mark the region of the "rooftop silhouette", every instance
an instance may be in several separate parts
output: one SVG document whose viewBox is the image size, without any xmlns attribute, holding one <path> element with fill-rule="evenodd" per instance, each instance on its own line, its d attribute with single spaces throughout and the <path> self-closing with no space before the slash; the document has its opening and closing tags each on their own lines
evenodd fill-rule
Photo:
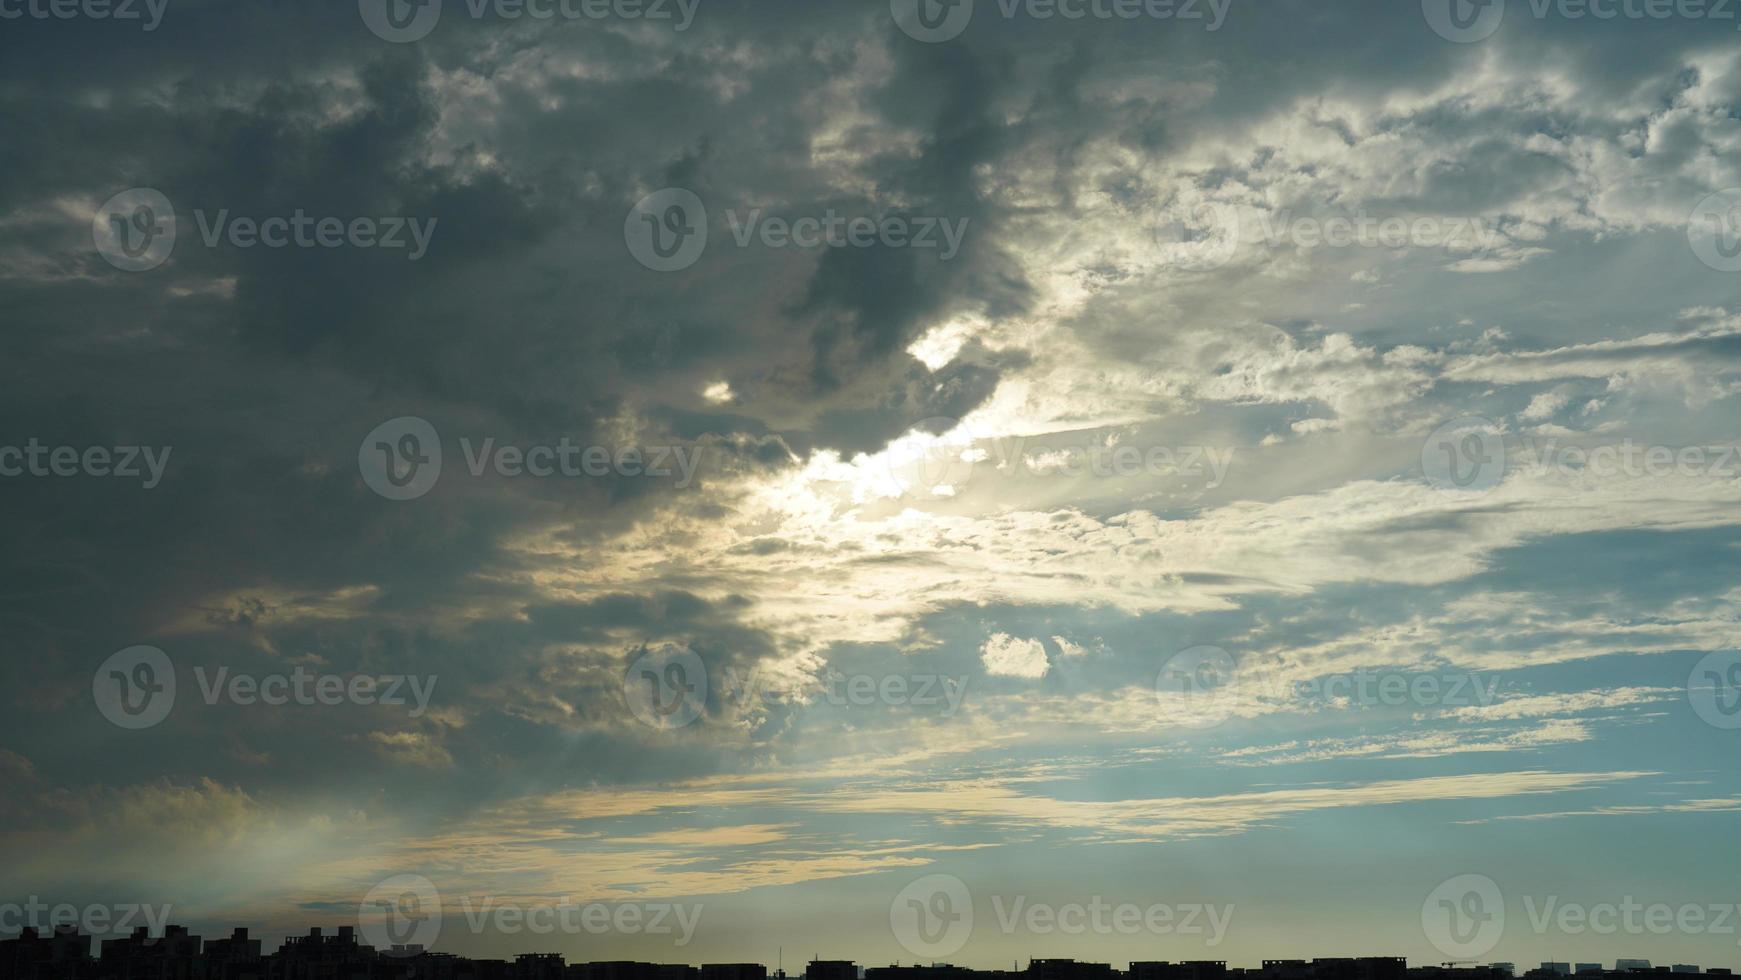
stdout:
<svg viewBox="0 0 1741 980">
<path fill-rule="evenodd" d="M 1055 958 L 1031 960 L 1024 969 L 980 970 L 946 964 L 868 967 L 844 960 L 814 960 L 795 978 L 757 963 L 663 964 L 633 961 L 567 962 L 561 954 L 532 952 L 507 960 L 469 958 L 406 944 L 379 949 L 359 941 L 353 926 L 287 937 L 276 952 L 266 953 L 245 927 L 223 939 L 202 939 L 181 926 L 169 925 L 159 937 L 140 927 L 125 937 L 103 940 L 93 957 L 93 937 L 66 928 L 45 934 L 29 927 L 16 937 L 0 940 L 0 980 L 1515 980 L 1552 980 L 1573 975 L 1591 980 L 1647 980 L 1663 974 L 1678 980 L 1731 977 L 1731 970 L 1684 964 L 1653 966 L 1648 961 L 1621 959 L 1611 969 L 1592 962 L 1548 962 L 1519 975 L 1509 963 L 1410 966 L 1401 956 L 1264 960 L 1259 968 L 1229 967 L 1225 961 L 1131 961 L 1123 971 L 1109 964 Z"/>
</svg>

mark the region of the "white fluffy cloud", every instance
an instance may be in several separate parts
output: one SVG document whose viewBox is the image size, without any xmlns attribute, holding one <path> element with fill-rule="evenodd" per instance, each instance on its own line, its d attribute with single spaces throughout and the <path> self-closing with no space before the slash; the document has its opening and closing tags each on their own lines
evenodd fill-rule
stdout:
<svg viewBox="0 0 1741 980">
<path fill-rule="evenodd" d="M 990 635 L 981 648 L 981 661 L 990 675 L 1036 679 L 1046 676 L 1050 665 L 1043 645 L 1039 640 L 1018 638 L 1002 632 Z"/>
</svg>

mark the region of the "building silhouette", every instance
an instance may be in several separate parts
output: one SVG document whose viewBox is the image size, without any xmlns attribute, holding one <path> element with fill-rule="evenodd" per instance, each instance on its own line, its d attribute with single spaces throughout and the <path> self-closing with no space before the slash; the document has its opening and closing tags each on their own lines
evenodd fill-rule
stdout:
<svg viewBox="0 0 1741 980">
<path fill-rule="evenodd" d="M 0 941 L 0 977 L 15 977 L 21 980 L 49 980 L 76 972 L 89 961 L 91 937 L 81 935 L 70 929 L 57 930 L 45 936 L 33 928 L 25 928 L 17 938 Z"/>
<path fill-rule="evenodd" d="M 104 939 L 93 958 L 91 937 L 66 928 L 44 934 L 31 927 L 0 943 L 0 980 L 770 980 L 766 965 L 754 963 L 688 965 L 625 961 L 567 963 L 559 953 L 521 953 L 512 960 L 473 959 L 402 944 L 379 950 L 360 941 L 353 927 L 341 927 L 333 934 L 314 927 L 306 935 L 290 936 L 271 954 L 243 927 L 224 938 L 207 940 L 173 924 L 155 937 L 142 927 L 123 937 Z M 1032 959 L 1025 968 L 986 971 L 945 964 L 874 967 L 863 970 L 863 980 L 1512 980 L 1515 972 L 1509 962 L 1486 965 L 1445 964 L 1410 967 L 1400 956 L 1264 960 L 1259 968 L 1231 968 L 1223 961 L 1131 961 L 1123 971 L 1109 964 L 1058 958 Z M 1642 960 L 1619 960 L 1611 970 L 1589 962 L 1575 964 L 1579 980 L 1732 980 L 1731 971 L 1685 964 L 1655 967 Z M 816 959 L 806 967 L 803 980 L 860 980 L 860 967 L 852 961 Z M 1524 974 L 1524 980 L 1560 980 L 1573 972 L 1570 964 L 1554 961 Z"/>
<path fill-rule="evenodd" d="M 807 965 L 804 975 L 805 980 L 858 980 L 858 966 L 852 961 L 814 960 Z"/>
<path fill-rule="evenodd" d="M 1225 961 L 1186 961 L 1178 963 L 1163 961 L 1133 961 L 1126 972 L 1128 980 L 1224 980 L 1227 974 L 1227 967 Z"/>
<path fill-rule="evenodd" d="M 130 936 L 102 941 L 99 963 L 107 976 L 120 980 L 201 980 L 203 975 L 200 962 L 203 940 L 198 936 L 190 935 L 185 927 L 169 925 L 162 937 L 150 937 L 145 927 L 135 928 Z"/>
</svg>

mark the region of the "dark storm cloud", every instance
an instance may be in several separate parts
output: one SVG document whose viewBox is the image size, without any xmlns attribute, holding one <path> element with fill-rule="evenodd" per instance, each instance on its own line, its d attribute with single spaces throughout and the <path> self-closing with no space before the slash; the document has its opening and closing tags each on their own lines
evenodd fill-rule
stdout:
<svg viewBox="0 0 1741 980">
<path fill-rule="evenodd" d="M 659 279 L 629 265 L 618 228 L 639 179 L 686 179 L 713 191 L 699 109 L 653 130 L 684 135 L 635 148 L 624 139 L 649 106 L 705 105 L 698 79 L 553 87 L 567 108 L 523 133 L 535 147 L 517 147 L 512 114 L 498 120 L 497 169 L 424 159 L 438 117 L 424 50 L 391 47 L 366 34 L 349 5 L 185 4 L 175 4 L 163 29 L 145 38 L 104 25 L 22 22 L 1 37 L 15 82 L 1 108 L 14 135 L 0 199 L 14 209 L 70 198 L 98 200 L 129 183 L 155 185 L 180 206 L 182 239 L 173 263 L 148 278 L 115 275 L 81 244 L 79 224 L 34 223 L 9 242 L 97 283 L 25 277 L 6 283 L 17 431 L 80 445 L 133 436 L 177 448 L 167 493 L 122 498 L 114 485 L 7 484 L 40 520 L 12 526 L 22 579 L 61 581 L 66 606 L 47 611 L 25 589 L 20 621 L 42 627 L 72 695 L 82 660 L 215 590 L 266 582 L 295 590 L 378 582 L 385 608 L 414 593 L 427 601 L 469 578 L 517 521 L 511 501 L 397 514 L 358 494 L 350 447 L 375 420 L 415 412 L 497 433 L 522 428 L 597 438 L 596 421 L 618 409 L 623 394 L 677 375 L 686 389 L 734 354 L 752 363 L 778 360 L 796 337 L 820 365 L 851 348 L 855 375 L 884 371 L 929 300 L 916 297 L 908 255 L 827 256 L 795 307 L 757 325 L 703 293 L 673 296 Z M 242 215 L 427 215 L 440 222 L 423 262 L 359 250 L 200 248 L 193 209 Z M 432 50 L 436 62 L 488 30 L 457 19 Z M 589 57 L 625 47 L 601 30 L 586 38 Z M 201 287 L 229 279 L 233 300 L 214 299 Z M 739 431 L 727 422 L 689 425 L 691 433 Z M 603 189 L 582 189 L 586 172 L 603 177 Z M 25 372 L 32 358 L 55 373 Z"/>
</svg>

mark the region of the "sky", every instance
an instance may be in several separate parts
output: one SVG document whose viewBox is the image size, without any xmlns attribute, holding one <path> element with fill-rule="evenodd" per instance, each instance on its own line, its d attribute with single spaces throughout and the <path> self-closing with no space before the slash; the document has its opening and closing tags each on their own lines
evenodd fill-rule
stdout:
<svg viewBox="0 0 1741 980">
<path fill-rule="evenodd" d="M 1665 1 L 959 0 L 433 1 L 0 0 L 0 868 L 0 935 L 64 909 L 95 933 L 164 921 L 268 937 L 339 926 L 473 956 L 560 951 L 571 960 L 952 962 L 988 968 L 1053 955 L 1108 962 L 1394 954 L 1416 963 L 1642 959 L 1740 968 L 1741 526 L 1741 64 L 1736 7 Z"/>
</svg>

